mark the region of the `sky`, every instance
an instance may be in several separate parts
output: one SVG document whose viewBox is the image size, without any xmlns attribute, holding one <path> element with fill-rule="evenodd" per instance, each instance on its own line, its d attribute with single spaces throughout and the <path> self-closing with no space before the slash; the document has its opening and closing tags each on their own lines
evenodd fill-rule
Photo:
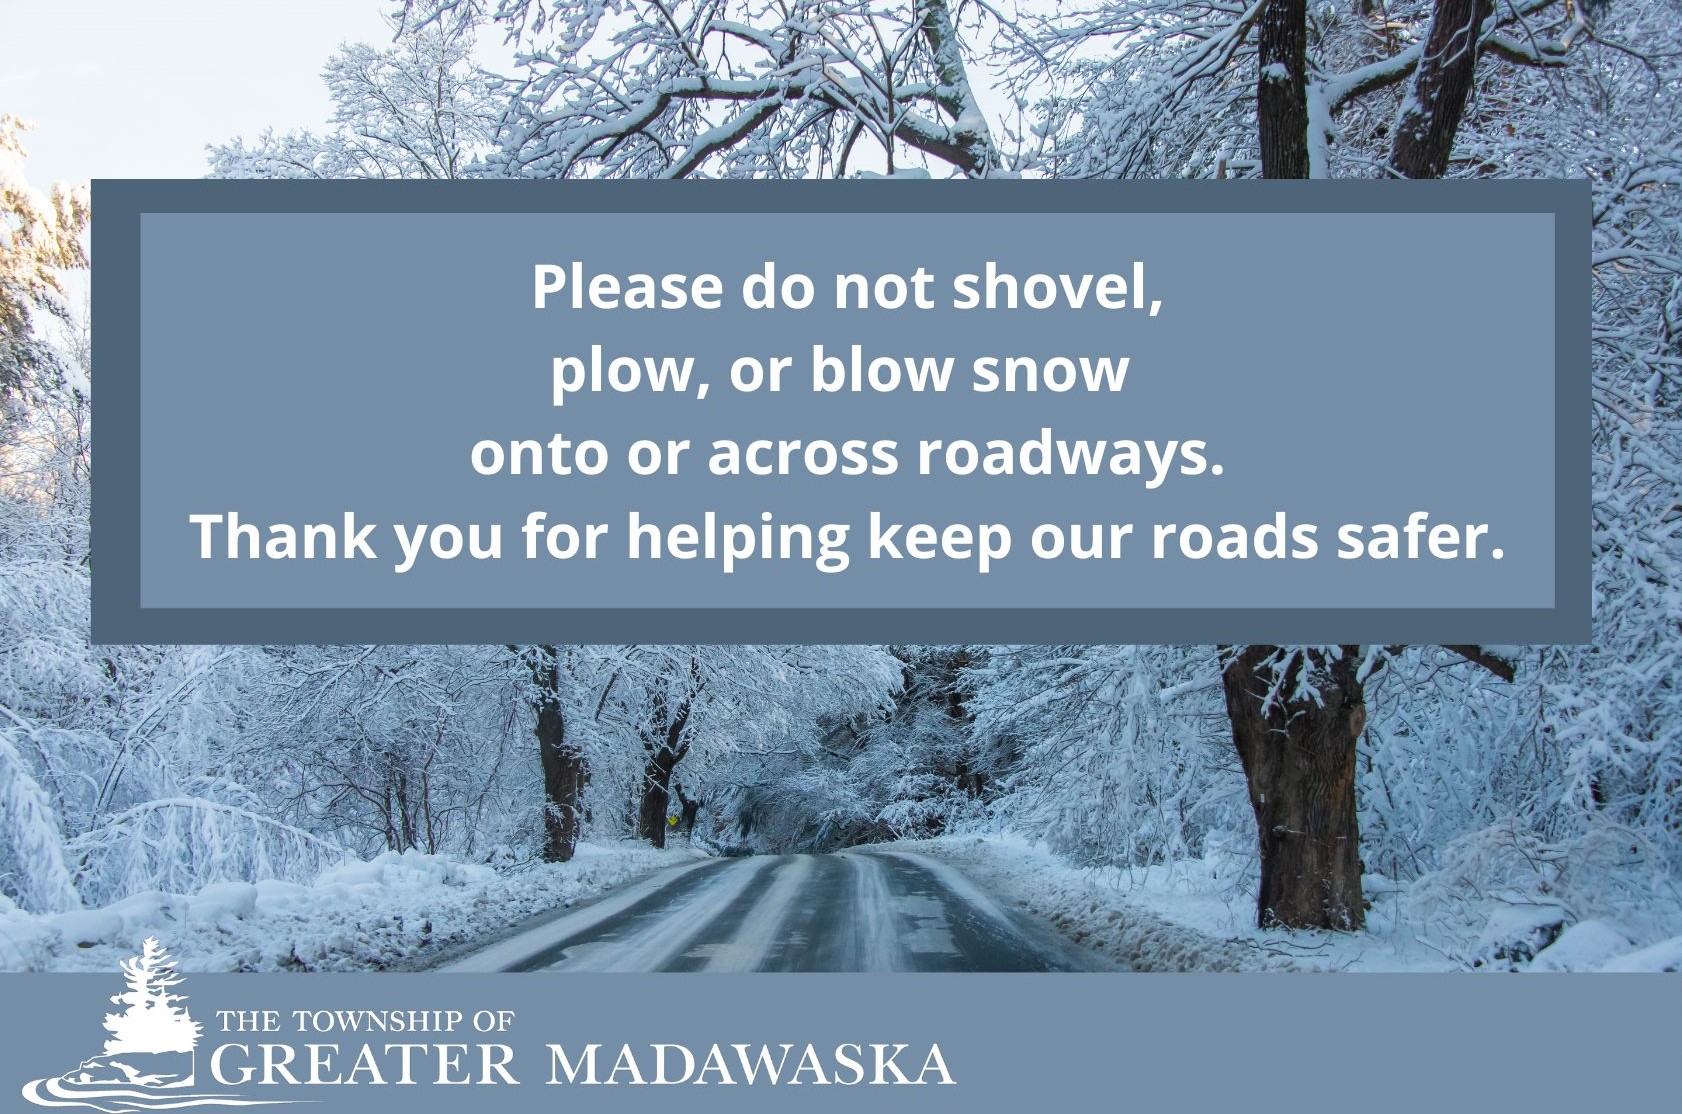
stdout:
<svg viewBox="0 0 1682 1114">
<path fill-rule="evenodd" d="M 332 109 L 319 73 L 340 42 L 386 43 L 390 34 L 382 18 L 392 7 L 386 0 L 81 0 L 0 0 L 0 112 L 22 116 L 39 126 L 24 139 L 29 152 L 28 177 L 37 185 L 102 177 L 200 177 L 206 171 L 205 144 L 258 134 L 267 125 L 279 131 L 323 127 Z"/>
</svg>

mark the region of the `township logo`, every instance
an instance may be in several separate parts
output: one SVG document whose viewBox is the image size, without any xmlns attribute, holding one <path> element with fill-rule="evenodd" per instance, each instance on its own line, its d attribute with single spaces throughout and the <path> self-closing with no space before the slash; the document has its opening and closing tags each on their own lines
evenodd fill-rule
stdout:
<svg viewBox="0 0 1682 1114">
<path fill-rule="evenodd" d="M 282 1102 L 246 1099 L 233 1094 L 195 1093 L 196 1051 L 203 1025 L 192 1019 L 183 995 L 171 992 L 184 981 L 175 961 L 153 937 L 144 941 L 142 954 L 120 962 L 128 991 L 110 999 L 120 1010 L 106 1015 L 103 1027 L 109 1035 L 102 1052 L 59 1076 L 34 1080 L 22 1087 L 22 1097 L 36 1106 L 86 1108 L 113 1114 L 220 1106 L 229 1107 L 276 1105 Z"/>
</svg>

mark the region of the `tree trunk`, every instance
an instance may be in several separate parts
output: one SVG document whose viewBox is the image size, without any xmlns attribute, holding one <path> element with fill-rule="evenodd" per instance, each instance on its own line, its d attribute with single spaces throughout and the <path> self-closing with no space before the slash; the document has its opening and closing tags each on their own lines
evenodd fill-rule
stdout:
<svg viewBox="0 0 1682 1114">
<path fill-rule="evenodd" d="M 1310 174 L 1306 85 L 1306 0 L 1267 0 L 1259 24 L 1259 69 L 1257 91 L 1258 137 L 1264 178 L 1273 179 L 1306 179 Z"/>
<path fill-rule="evenodd" d="M 642 791 L 638 814 L 638 837 L 649 841 L 655 848 L 664 848 L 666 843 L 672 772 L 680 756 L 665 748 L 650 753 L 644 769 Z"/>
<path fill-rule="evenodd" d="M 584 753 L 566 740 L 565 719 L 556 700 L 542 702 L 538 710 L 536 731 L 541 757 L 545 796 L 545 840 L 543 858 L 549 862 L 569 862 L 575 851 L 581 822 L 581 800 L 588 781 L 588 766 Z"/>
<path fill-rule="evenodd" d="M 1435 0 L 1430 28 L 1409 94 L 1398 117 L 1392 139 L 1390 166 L 1397 174 L 1409 178 L 1440 178 L 1446 171 L 1453 145 L 1474 82 L 1481 28 L 1492 12 L 1492 0 Z"/>
<path fill-rule="evenodd" d="M 680 827 L 686 836 L 692 840 L 694 830 L 698 817 L 699 810 L 705 804 L 702 800 L 688 797 L 680 784 L 674 786 L 674 791 L 679 801 L 681 818 Z"/>
<path fill-rule="evenodd" d="M 1224 670 L 1223 686 L 1234 739 L 1247 779 L 1259 836 L 1261 871 L 1256 917 L 1259 926 L 1356 930 L 1365 924 L 1355 786 L 1357 743 L 1366 723 L 1363 687 L 1357 676 L 1361 655 L 1357 646 L 1344 646 L 1338 659 L 1310 651 L 1297 653 L 1283 676 L 1275 676 L 1275 646 L 1247 646 L 1238 652 Z M 1320 700 L 1299 695 L 1305 671 Z"/>
<path fill-rule="evenodd" d="M 544 785 L 544 862 L 566 862 L 573 858 L 581 825 L 583 795 L 589 779 L 588 762 L 581 749 L 567 740 L 565 714 L 559 698 L 560 665 L 554 646 L 527 649 L 525 657 L 537 689 L 534 701 L 536 717 L 534 732 L 537 740 Z"/>
<path fill-rule="evenodd" d="M 670 709 L 666 690 L 662 689 L 655 694 L 650 724 L 644 740 L 647 755 L 637 819 L 638 835 L 658 848 L 665 848 L 673 771 L 686 754 L 690 744 L 685 735 L 693 705 L 694 692 L 693 688 L 679 700 L 676 710 Z M 699 687 L 692 659 L 690 683 Z"/>
</svg>

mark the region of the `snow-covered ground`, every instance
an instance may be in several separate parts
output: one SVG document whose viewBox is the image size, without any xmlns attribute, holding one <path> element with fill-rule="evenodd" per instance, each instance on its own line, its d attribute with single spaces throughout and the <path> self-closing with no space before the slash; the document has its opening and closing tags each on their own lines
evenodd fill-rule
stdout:
<svg viewBox="0 0 1682 1114">
<path fill-rule="evenodd" d="M 580 846 L 573 861 L 563 864 L 534 864 L 504 871 L 415 852 L 393 853 L 329 869 L 309 886 L 277 881 L 212 884 L 196 894 L 139 893 L 102 908 L 40 917 L 0 906 L 0 970 L 114 970 L 119 960 L 135 953 L 148 935 L 160 938 L 188 971 L 356 970 L 423 966 L 448 947 L 498 931 L 531 914 L 584 900 L 638 876 L 701 855 L 686 848 L 658 851 L 639 842 Z"/>
<path fill-rule="evenodd" d="M 1407 910 L 1402 889 L 1383 878 L 1369 875 L 1367 928 L 1359 934 L 1258 929 L 1254 925 L 1254 878 L 1220 857 L 1128 871 L 1086 869 L 1061 862 L 1043 846 L 1010 835 L 956 835 L 889 845 L 941 858 L 957 865 L 991 893 L 1052 922 L 1076 942 L 1140 971 L 1451 971 L 1472 969 L 1538 971 L 1677 971 L 1682 964 L 1682 936 L 1637 947 L 1626 930 L 1601 919 L 1572 922 L 1568 912 L 1556 906 L 1490 901 L 1470 945 L 1440 924 L 1431 926 Z"/>
</svg>

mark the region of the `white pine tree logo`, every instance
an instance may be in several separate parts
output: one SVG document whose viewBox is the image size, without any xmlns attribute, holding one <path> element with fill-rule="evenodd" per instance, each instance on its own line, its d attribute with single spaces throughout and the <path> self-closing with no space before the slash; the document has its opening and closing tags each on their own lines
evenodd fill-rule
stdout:
<svg viewBox="0 0 1682 1114">
<path fill-rule="evenodd" d="M 182 995 L 173 991 L 184 981 L 175 961 L 155 937 L 144 940 L 141 953 L 119 963 L 127 989 L 109 1000 L 120 1009 L 105 1015 L 103 1028 L 109 1035 L 101 1052 L 59 1076 L 33 1080 L 22 1088 L 22 1097 L 37 1106 L 86 1108 L 108 1114 L 137 1114 L 190 1107 L 284 1105 L 294 1100 L 255 1100 L 232 1094 L 195 1093 L 196 1051 L 203 1025 L 192 1018 Z"/>
<path fill-rule="evenodd" d="M 125 1008 L 120 1012 L 106 1015 L 104 1027 L 111 1035 L 103 1049 L 107 1056 L 129 1053 L 193 1053 L 202 1031 L 202 1025 L 192 1019 L 182 996 L 169 992 L 182 982 L 176 963 L 155 938 L 146 938 L 141 955 L 123 961 L 120 965 L 129 988 L 126 993 L 112 997 L 112 1002 Z"/>
</svg>

